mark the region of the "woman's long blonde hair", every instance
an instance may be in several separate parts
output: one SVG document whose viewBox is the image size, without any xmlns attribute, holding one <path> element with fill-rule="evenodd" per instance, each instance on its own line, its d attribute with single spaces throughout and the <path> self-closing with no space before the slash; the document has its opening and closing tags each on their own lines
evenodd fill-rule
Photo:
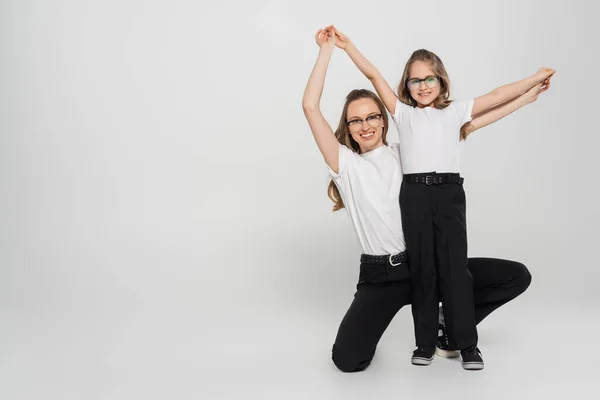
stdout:
<svg viewBox="0 0 600 400">
<path fill-rule="evenodd" d="M 372 99 L 377 105 L 382 115 L 383 125 L 382 139 L 384 145 L 387 145 L 386 136 L 387 136 L 388 116 L 384 104 L 378 96 L 370 90 L 362 89 L 354 89 L 346 97 L 346 101 L 344 105 L 342 114 L 337 128 L 335 132 L 335 136 L 339 143 L 345 146 L 356 153 L 360 153 L 360 146 L 351 136 L 347 123 L 347 115 L 349 104 L 354 101 L 365 98 Z M 334 202 L 333 211 L 337 211 L 345 207 L 338 189 L 333 180 L 331 180 L 328 187 L 327 193 L 329 198 Z"/>
</svg>

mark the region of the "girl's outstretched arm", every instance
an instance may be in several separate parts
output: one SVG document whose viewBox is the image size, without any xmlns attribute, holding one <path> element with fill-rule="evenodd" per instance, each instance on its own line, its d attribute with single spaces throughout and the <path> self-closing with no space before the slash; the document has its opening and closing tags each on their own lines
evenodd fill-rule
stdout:
<svg viewBox="0 0 600 400">
<path fill-rule="evenodd" d="M 359 51 L 351 40 L 344 34 L 336 29 L 332 26 L 325 28 L 332 31 L 335 33 L 336 41 L 336 46 L 344 50 L 359 69 L 371 82 L 382 101 L 389 112 L 394 116 L 397 98 L 393 90 L 374 65 Z"/>
<path fill-rule="evenodd" d="M 326 73 L 332 53 L 335 48 L 335 37 L 333 34 L 329 35 L 323 30 L 319 30 L 315 36 L 316 41 L 320 48 L 316 63 L 309 78 L 304 94 L 302 103 L 305 116 L 309 124 L 318 147 L 328 165 L 334 172 L 338 173 L 339 155 L 339 144 L 331 127 L 322 115 L 320 108 L 320 100 L 324 85 Z"/>
<path fill-rule="evenodd" d="M 476 116 L 469 122 L 463 125 L 460 132 L 461 140 L 465 140 L 468 135 L 477 130 L 493 123 L 501 119 L 528 104 L 532 103 L 537 100 L 538 96 L 549 88 L 550 84 L 550 78 L 548 78 L 543 82 L 538 84 L 516 98 L 503 104 L 497 106 L 483 113 Z"/>
<path fill-rule="evenodd" d="M 530 77 L 524 79 L 520 81 L 499 87 L 482 96 L 475 98 L 472 113 L 473 117 L 479 114 L 483 113 L 496 106 L 514 99 L 533 87 L 543 82 L 554 74 L 555 70 L 548 68 L 541 68 L 537 73 Z"/>
</svg>

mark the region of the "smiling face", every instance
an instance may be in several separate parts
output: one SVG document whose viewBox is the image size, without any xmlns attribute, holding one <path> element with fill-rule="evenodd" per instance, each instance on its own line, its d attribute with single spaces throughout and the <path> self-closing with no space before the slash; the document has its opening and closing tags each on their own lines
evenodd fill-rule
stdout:
<svg viewBox="0 0 600 400">
<path fill-rule="evenodd" d="M 418 107 L 422 108 L 432 106 L 434 101 L 440 94 L 440 82 L 439 78 L 432 69 L 429 62 L 418 60 L 413 63 L 409 71 L 409 76 L 406 83 L 411 96 L 416 102 Z M 417 80 L 421 80 L 419 81 L 417 87 Z"/>
<path fill-rule="evenodd" d="M 346 123 L 351 136 L 357 142 L 360 147 L 360 153 L 365 153 L 375 149 L 383 145 L 383 135 L 385 122 L 382 113 L 386 111 L 381 111 L 374 99 L 366 98 L 361 98 L 348 103 Z"/>
</svg>

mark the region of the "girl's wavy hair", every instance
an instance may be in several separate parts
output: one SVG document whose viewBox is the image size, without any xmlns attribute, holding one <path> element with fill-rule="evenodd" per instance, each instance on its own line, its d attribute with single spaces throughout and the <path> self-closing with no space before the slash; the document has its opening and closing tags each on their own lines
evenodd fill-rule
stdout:
<svg viewBox="0 0 600 400">
<path fill-rule="evenodd" d="M 447 107 L 451 104 L 452 100 L 449 100 L 450 94 L 450 83 L 449 78 L 443 63 L 439 57 L 434 53 L 425 49 L 420 49 L 413 52 L 405 66 L 401 81 L 399 84 L 397 92 L 399 99 L 404 103 L 411 106 L 416 107 L 417 103 L 412 97 L 407 87 L 407 83 L 412 65 L 417 61 L 428 62 L 435 75 L 440 79 L 440 94 L 434 101 L 434 108 L 443 109 Z"/>
<path fill-rule="evenodd" d="M 383 125 L 382 139 L 384 145 L 388 145 L 386 140 L 388 123 L 388 116 L 384 104 L 378 96 L 370 90 L 362 89 L 354 89 L 346 97 L 346 101 L 344 105 L 342 114 L 337 128 L 335 132 L 335 136 L 339 143 L 345 146 L 356 153 L 360 153 L 360 146 L 352 137 L 347 125 L 348 109 L 350 103 L 356 100 L 367 98 L 373 100 L 377 105 L 382 115 Z M 337 211 L 345 207 L 338 189 L 333 180 L 331 180 L 327 191 L 328 197 L 334 202 L 333 211 Z"/>
<path fill-rule="evenodd" d="M 401 81 L 398 87 L 397 93 L 400 100 L 405 104 L 416 107 L 417 103 L 412 97 L 407 87 L 407 83 L 412 65 L 417 61 L 428 62 L 435 75 L 440 79 L 440 94 L 434 101 L 434 108 L 443 109 L 449 106 L 453 102 L 450 99 L 450 82 L 448 74 L 442 61 L 435 53 L 425 49 L 420 49 L 413 52 L 406 64 L 403 73 Z M 469 133 L 469 128 L 467 123 L 461 128 L 460 135 L 460 140 L 465 140 Z"/>
</svg>

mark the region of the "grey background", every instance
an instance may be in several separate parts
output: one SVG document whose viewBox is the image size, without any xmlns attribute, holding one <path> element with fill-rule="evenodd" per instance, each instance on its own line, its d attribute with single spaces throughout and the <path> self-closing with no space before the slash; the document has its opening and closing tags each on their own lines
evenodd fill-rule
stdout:
<svg viewBox="0 0 600 400">
<path fill-rule="evenodd" d="M 264 398 L 363 398 L 368 395 L 467 398 L 521 398 L 588 393 L 599 368 L 586 352 L 597 339 L 600 277 L 596 260 L 599 216 L 596 168 L 598 147 L 597 50 L 598 24 L 586 1 L 368 1 L 246 1 L 22 0 L 0 2 L 0 399 Z M 301 110 L 301 96 L 318 51 L 313 36 L 317 29 L 332 23 L 349 35 L 394 87 L 412 50 L 427 47 L 442 57 L 451 77 L 453 98 L 466 99 L 528 76 L 544 65 L 558 70 L 550 90 L 535 103 L 472 136 L 461 148 L 461 171 L 466 177 L 470 255 L 518 259 L 529 267 L 534 279 L 528 292 L 493 315 L 480 328 L 480 342 L 487 365 L 482 374 L 465 373 L 456 362 L 438 360 L 429 368 L 414 369 L 408 361 L 413 342 L 410 308 L 403 309 L 383 337 L 374 364 L 362 374 L 341 374 L 331 365 L 329 354 L 338 324 L 351 301 L 358 270 L 359 245 L 345 212 L 332 213 L 326 190 L 328 175 Z M 354 88 L 372 88 L 342 51 L 333 53 L 321 106 L 330 124 L 337 124 L 346 93 Z"/>
</svg>

